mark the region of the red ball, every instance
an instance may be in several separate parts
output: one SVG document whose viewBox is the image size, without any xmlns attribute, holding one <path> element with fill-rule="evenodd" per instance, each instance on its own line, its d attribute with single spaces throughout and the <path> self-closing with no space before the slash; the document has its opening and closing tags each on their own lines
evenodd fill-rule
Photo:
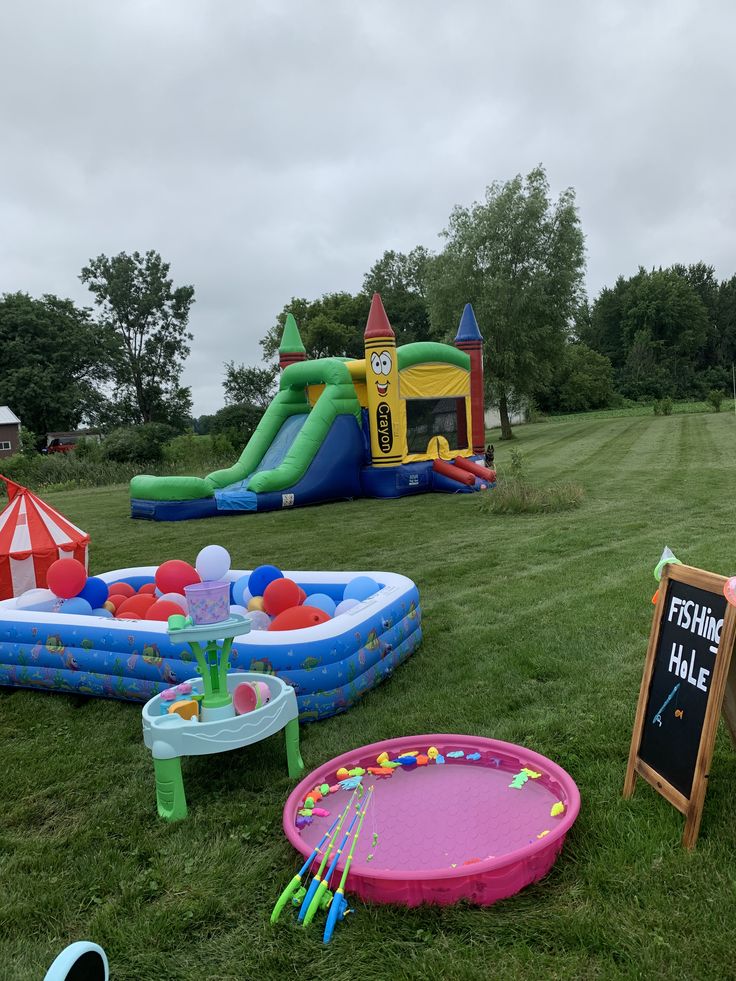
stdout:
<svg viewBox="0 0 736 981">
<path fill-rule="evenodd" d="M 136 613 L 130 612 L 124 612 L 126 613 L 116 614 L 116 619 L 131 620 L 139 620 L 143 618 Z"/>
<path fill-rule="evenodd" d="M 307 596 L 305 590 L 300 587 L 299 586 L 299 591 L 300 597 L 298 606 L 299 605 L 303 605 L 306 600 Z"/>
<path fill-rule="evenodd" d="M 123 594 L 117 593 L 113 593 L 108 596 L 107 602 L 111 603 L 114 607 L 114 611 L 118 610 L 128 597 Z"/>
<path fill-rule="evenodd" d="M 279 631 L 305 628 L 329 621 L 330 617 L 322 610 L 307 606 L 295 606 L 277 615 L 268 627 L 268 631 Z"/>
<path fill-rule="evenodd" d="M 266 588 L 263 595 L 263 604 L 265 612 L 272 616 L 276 616 L 288 609 L 298 606 L 300 601 L 300 587 L 292 580 L 285 578 L 280 578 L 272 581 Z"/>
<path fill-rule="evenodd" d="M 138 594 L 155 594 L 156 587 L 156 583 L 147 583 L 139 587 Z"/>
<path fill-rule="evenodd" d="M 165 600 L 156 600 L 147 610 L 145 616 L 146 620 L 168 621 L 169 616 L 176 615 L 182 615 L 182 608 L 177 604 L 171 601 Z"/>
<path fill-rule="evenodd" d="M 148 610 L 155 602 L 155 598 L 150 595 L 146 594 L 144 595 L 135 595 L 126 599 L 116 610 L 116 614 L 118 617 L 124 614 L 131 613 L 136 615 L 141 618 L 144 618 Z"/>
<path fill-rule="evenodd" d="M 200 577 L 195 568 L 184 561 L 178 560 L 168 560 L 159 566 L 155 574 L 155 584 L 162 593 L 174 592 L 183 593 L 184 587 L 201 581 Z"/>
<path fill-rule="evenodd" d="M 46 579 L 47 586 L 58 598 L 70 599 L 78 595 L 85 586 L 87 579 L 87 572 L 85 566 L 77 560 L 72 558 L 56 560 L 48 569 Z"/>
<path fill-rule="evenodd" d="M 121 582 L 110 584 L 109 589 L 110 594 L 122 595 L 126 597 L 131 597 L 135 594 L 135 590 L 129 583 Z"/>
</svg>

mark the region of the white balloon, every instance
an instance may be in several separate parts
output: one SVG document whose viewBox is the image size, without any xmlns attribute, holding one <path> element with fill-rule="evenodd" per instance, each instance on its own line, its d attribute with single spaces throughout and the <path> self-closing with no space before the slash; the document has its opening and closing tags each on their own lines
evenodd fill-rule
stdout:
<svg viewBox="0 0 736 981">
<path fill-rule="evenodd" d="M 241 605 L 234 604 L 230 606 L 230 613 L 244 616 L 248 616 L 248 612 L 246 608 Z"/>
<path fill-rule="evenodd" d="M 269 616 L 265 612 L 256 610 L 249 613 L 249 615 L 251 622 L 251 631 L 262 631 L 267 630 L 271 622 L 271 617 Z"/>
<path fill-rule="evenodd" d="M 15 605 L 17 609 L 25 609 L 40 603 L 52 601 L 56 598 L 54 593 L 51 590 L 42 588 L 34 588 L 27 591 L 20 596 L 16 598 Z"/>
<path fill-rule="evenodd" d="M 338 604 L 335 610 L 335 616 L 339 616 L 348 612 L 356 606 L 359 605 L 359 601 L 355 599 L 345 599 Z"/>
<path fill-rule="evenodd" d="M 217 581 L 226 579 L 230 569 L 231 559 L 229 552 L 220 545 L 213 544 L 204 547 L 199 553 L 196 560 L 195 567 L 203 581 Z"/>
<path fill-rule="evenodd" d="M 188 612 L 188 608 L 186 598 L 181 594 L 174 592 L 168 592 L 170 593 L 161 594 L 157 599 L 171 602 L 181 607 L 182 611 L 186 614 Z"/>
</svg>

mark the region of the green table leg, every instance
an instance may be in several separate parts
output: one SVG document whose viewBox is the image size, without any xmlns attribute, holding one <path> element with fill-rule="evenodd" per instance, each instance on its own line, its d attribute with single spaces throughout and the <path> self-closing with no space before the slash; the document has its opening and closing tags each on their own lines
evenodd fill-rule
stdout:
<svg viewBox="0 0 736 981">
<path fill-rule="evenodd" d="M 153 759 L 156 782 L 156 791 L 158 812 L 161 818 L 172 821 L 181 820 L 187 816 L 187 807 L 181 771 L 180 758 L 176 757 L 168 759 Z"/>
<path fill-rule="evenodd" d="M 304 764 L 300 754 L 299 741 L 299 726 L 298 719 L 292 719 L 286 725 L 285 730 L 288 770 L 289 777 L 294 778 L 302 775 L 304 768 Z"/>
</svg>

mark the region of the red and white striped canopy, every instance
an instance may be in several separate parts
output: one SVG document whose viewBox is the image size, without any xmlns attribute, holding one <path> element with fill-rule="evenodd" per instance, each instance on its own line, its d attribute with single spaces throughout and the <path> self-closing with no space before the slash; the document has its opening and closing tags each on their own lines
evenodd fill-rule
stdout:
<svg viewBox="0 0 736 981">
<path fill-rule="evenodd" d="M 87 567 L 89 535 L 78 528 L 29 490 L 0 475 L 6 486 L 9 499 L 8 505 L 0 514 L 0 600 L 20 595 L 29 589 L 37 587 L 45 588 L 47 569 L 59 558 L 76 558 Z"/>
</svg>

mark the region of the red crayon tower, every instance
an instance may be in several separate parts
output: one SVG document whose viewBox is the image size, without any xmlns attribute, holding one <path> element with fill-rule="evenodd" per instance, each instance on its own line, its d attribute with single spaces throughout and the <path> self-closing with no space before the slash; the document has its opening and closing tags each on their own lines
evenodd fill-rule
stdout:
<svg viewBox="0 0 736 981">
<path fill-rule="evenodd" d="M 288 313 L 286 319 L 279 349 L 279 367 L 282 371 L 290 364 L 306 360 L 306 350 L 301 339 L 300 334 L 294 316 L 290 313 Z"/>
<path fill-rule="evenodd" d="M 471 304 L 466 303 L 454 342 L 455 347 L 468 353 L 471 363 L 471 404 L 472 426 L 472 447 L 474 454 L 484 453 L 485 445 L 484 397 L 483 341 Z"/>
</svg>

